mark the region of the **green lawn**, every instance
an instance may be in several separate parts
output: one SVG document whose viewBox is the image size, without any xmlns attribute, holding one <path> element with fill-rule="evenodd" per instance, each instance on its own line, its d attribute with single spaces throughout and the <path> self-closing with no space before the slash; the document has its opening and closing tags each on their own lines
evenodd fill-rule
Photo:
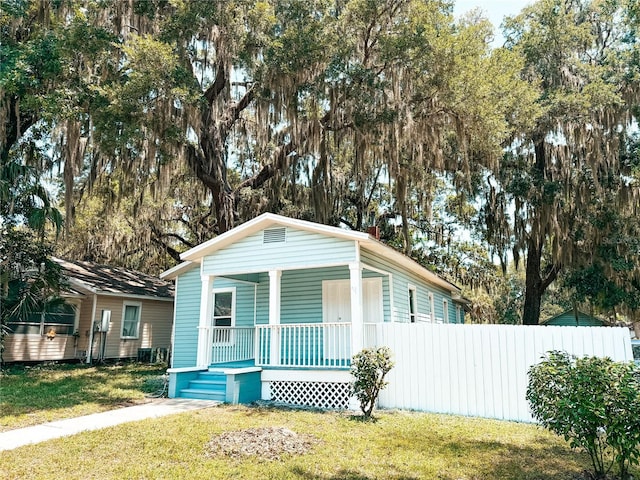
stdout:
<svg viewBox="0 0 640 480">
<path fill-rule="evenodd" d="M 93 367 L 79 365 L 57 364 L 28 367 L 11 367 L 0 372 L 0 431 L 18 428 L 56 420 L 90 414 L 147 401 L 145 395 L 161 387 L 161 376 L 167 368 L 156 365 L 142 365 L 130 363 L 129 364 Z"/>
<path fill-rule="evenodd" d="M 566 442 L 534 425 L 451 416 L 408 412 L 379 412 L 377 422 L 364 422 L 348 413 L 322 412 L 237 406 L 222 406 L 127 424 L 0 453 L 0 479 L 243 479 L 358 480 L 389 479 L 496 480 L 500 479 L 545 480 L 577 480 L 589 467 L 589 458 L 568 448 Z M 129 366 L 95 368 L 48 367 L 4 374 L 1 379 L 2 423 L 5 427 L 36 423 L 34 419 L 46 420 L 113 408 L 122 403 L 144 401 L 144 391 L 160 373 L 153 367 Z M 218 435 L 257 427 L 285 427 L 297 433 L 314 436 L 315 444 L 304 454 L 285 454 L 277 460 L 249 457 L 208 456 L 207 443 Z"/>
</svg>

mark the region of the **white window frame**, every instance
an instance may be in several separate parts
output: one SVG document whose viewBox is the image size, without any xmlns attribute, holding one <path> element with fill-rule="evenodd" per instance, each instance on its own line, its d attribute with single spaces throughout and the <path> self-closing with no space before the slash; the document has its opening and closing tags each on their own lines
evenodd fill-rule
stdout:
<svg viewBox="0 0 640 480">
<path fill-rule="evenodd" d="M 417 323 L 418 317 L 417 287 L 412 284 L 408 284 L 407 292 L 408 294 L 408 313 L 409 323 Z"/>
<path fill-rule="evenodd" d="M 430 321 L 434 324 L 436 320 L 435 317 L 435 301 L 433 292 L 429 292 L 428 297 L 429 297 L 430 315 Z"/>
<path fill-rule="evenodd" d="M 215 322 L 217 317 L 215 315 L 215 298 L 216 294 L 225 293 L 231 293 L 231 322 L 230 326 L 220 328 L 234 328 L 236 324 L 236 287 L 225 287 L 223 288 L 215 288 L 212 290 L 211 301 L 211 327 L 216 328 Z M 213 341 L 213 345 L 232 345 L 235 341 L 232 330 L 227 337 L 227 339 L 223 341 L 217 341 L 214 337 Z M 221 316 L 217 318 L 227 318 Z"/>
<path fill-rule="evenodd" d="M 456 323 L 464 323 L 462 322 L 461 313 L 461 307 L 460 305 L 456 305 Z"/>
<path fill-rule="evenodd" d="M 121 339 L 138 339 L 139 337 L 140 327 L 142 315 L 142 302 L 130 301 L 124 301 L 123 304 L 122 314 L 121 321 Z M 124 332 L 125 318 L 125 314 L 127 306 L 137 307 L 137 319 L 136 330 L 135 335 L 125 335 Z"/>
<path fill-rule="evenodd" d="M 74 299 L 66 299 L 67 303 L 73 306 L 75 315 L 74 324 L 74 333 L 79 331 L 79 324 L 81 309 L 82 304 L 80 299 L 72 298 Z"/>
<path fill-rule="evenodd" d="M 448 299 L 444 298 L 443 298 L 442 302 L 443 308 L 443 322 L 445 323 L 449 323 L 449 312 L 448 307 L 449 309 L 449 303 Z"/>
</svg>

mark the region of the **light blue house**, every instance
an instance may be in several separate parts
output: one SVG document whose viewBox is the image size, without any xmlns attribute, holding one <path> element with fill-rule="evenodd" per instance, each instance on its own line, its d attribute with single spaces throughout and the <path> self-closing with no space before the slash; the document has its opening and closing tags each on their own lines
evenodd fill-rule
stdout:
<svg viewBox="0 0 640 480">
<path fill-rule="evenodd" d="M 266 213 L 182 254 L 184 262 L 162 274 L 162 278 L 175 280 L 176 284 L 170 396 L 218 399 L 233 403 L 265 399 L 286 403 L 343 409 L 349 404 L 350 362 L 352 355 L 369 345 L 375 345 L 376 327 L 383 322 L 404 322 L 463 323 L 465 302 L 457 287 L 366 233 L 356 232 Z"/>
</svg>

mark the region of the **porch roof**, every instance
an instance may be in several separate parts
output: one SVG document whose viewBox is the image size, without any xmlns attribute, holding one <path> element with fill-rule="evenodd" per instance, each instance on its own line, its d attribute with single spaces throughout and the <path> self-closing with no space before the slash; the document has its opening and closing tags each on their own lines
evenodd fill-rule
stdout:
<svg viewBox="0 0 640 480">
<path fill-rule="evenodd" d="M 427 269 L 415 261 L 385 244 L 369 234 L 286 217 L 270 213 L 265 213 L 227 232 L 197 246 L 181 254 L 182 263 L 162 273 L 159 277 L 169 280 L 177 278 L 181 274 L 199 266 L 203 258 L 250 235 L 275 225 L 284 226 L 356 242 L 360 247 L 377 255 L 391 260 L 402 268 L 415 274 L 457 295 L 460 295 L 460 288 Z"/>
</svg>

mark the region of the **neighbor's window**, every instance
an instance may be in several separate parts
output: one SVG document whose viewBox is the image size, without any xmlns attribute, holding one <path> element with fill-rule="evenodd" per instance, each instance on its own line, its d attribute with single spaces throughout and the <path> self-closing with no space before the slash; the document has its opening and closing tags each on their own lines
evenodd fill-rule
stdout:
<svg viewBox="0 0 640 480">
<path fill-rule="evenodd" d="M 410 323 L 415 323 L 417 318 L 417 294 L 415 286 L 410 285 L 408 288 L 409 312 L 409 319 Z"/>
<path fill-rule="evenodd" d="M 125 302 L 123 309 L 123 317 L 121 338 L 138 338 L 139 334 L 139 328 L 141 312 L 141 303 L 137 302 Z"/>
<path fill-rule="evenodd" d="M 8 332 L 16 334 L 29 334 L 44 335 L 52 330 L 58 335 L 72 335 L 77 327 L 77 306 L 72 303 L 63 303 L 52 308 L 46 312 L 38 312 L 30 313 L 16 319 L 9 319 L 7 326 Z"/>
</svg>

